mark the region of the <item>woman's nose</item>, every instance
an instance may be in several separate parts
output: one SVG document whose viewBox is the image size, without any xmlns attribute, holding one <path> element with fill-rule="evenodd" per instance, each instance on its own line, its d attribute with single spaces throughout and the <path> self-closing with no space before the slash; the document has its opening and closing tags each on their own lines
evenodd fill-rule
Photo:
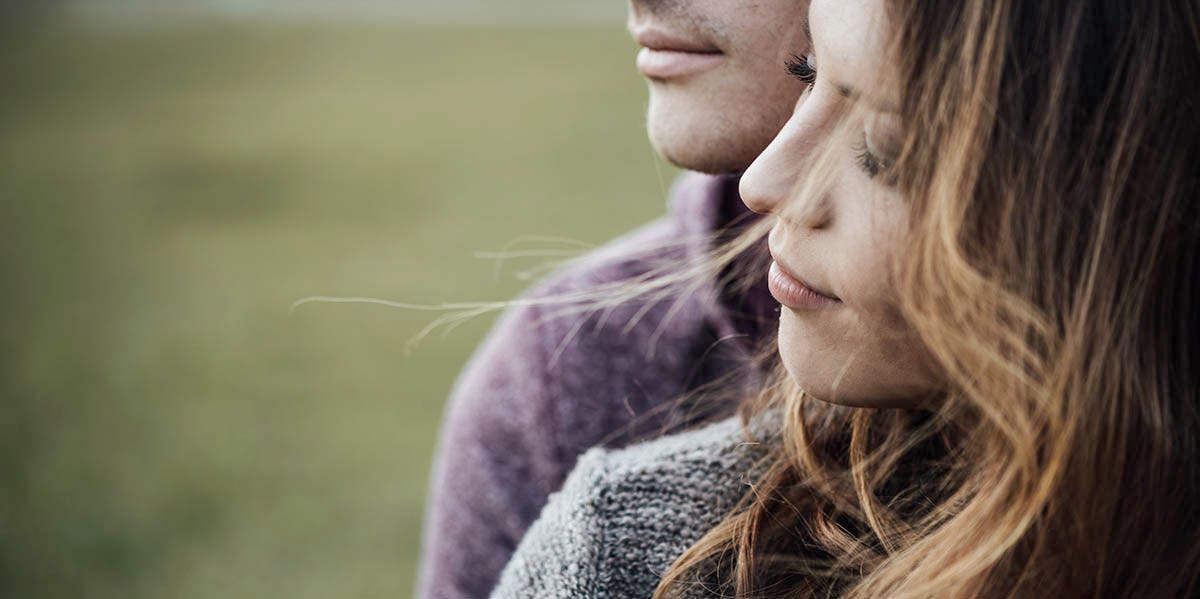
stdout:
<svg viewBox="0 0 1200 599">
<path fill-rule="evenodd" d="M 782 131 L 755 160 L 744 173 L 740 181 L 739 190 L 742 200 L 750 210 L 762 214 L 772 214 L 777 210 L 795 184 L 795 165 L 789 165 L 785 159 L 783 136 Z"/>
<path fill-rule="evenodd" d="M 824 198 L 812 198 L 798 197 L 799 186 L 821 135 L 820 128 L 806 125 L 799 110 L 779 134 L 742 176 L 739 189 L 742 200 L 748 208 L 757 213 L 781 216 L 786 206 L 788 220 L 800 220 L 805 227 L 820 228 L 828 225 L 832 215 L 830 208 Z"/>
</svg>

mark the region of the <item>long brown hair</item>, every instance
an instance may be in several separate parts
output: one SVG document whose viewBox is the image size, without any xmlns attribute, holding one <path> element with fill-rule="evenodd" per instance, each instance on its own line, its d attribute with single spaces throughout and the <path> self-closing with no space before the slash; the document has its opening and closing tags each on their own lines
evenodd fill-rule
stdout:
<svg viewBox="0 0 1200 599">
<path fill-rule="evenodd" d="M 1200 594 L 1200 296 L 1200 4 L 1194 0 L 910 0 L 888 3 L 889 26 L 894 29 L 906 140 L 896 165 L 898 182 L 911 205 L 912 232 L 896 274 L 903 313 L 944 376 L 946 394 L 928 411 L 850 409 L 814 401 L 784 383 L 762 402 L 785 411 L 784 443 L 739 509 L 677 560 L 656 593 L 666 598 L 699 583 L 726 596 L 969 597 L 1174 597 Z"/>
</svg>

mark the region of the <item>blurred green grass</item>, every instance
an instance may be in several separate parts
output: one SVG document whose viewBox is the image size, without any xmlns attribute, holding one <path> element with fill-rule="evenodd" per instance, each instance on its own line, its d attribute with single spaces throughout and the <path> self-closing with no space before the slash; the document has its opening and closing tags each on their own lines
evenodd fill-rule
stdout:
<svg viewBox="0 0 1200 599">
<path fill-rule="evenodd" d="M 8 597 L 408 597 L 413 586 L 429 463 L 443 404 L 454 376 L 492 321 L 483 317 L 405 353 L 405 344 L 435 315 L 372 306 L 309 305 L 289 313 L 291 302 L 309 295 L 370 296 L 417 303 L 505 299 L 527 285 L 473 252 L 499 249 L 521 235 L 549 235 L 599 243 L 660 213 L 671 170 L 655 159 L 643 132 L 644 90 L 632 67 L 633 49 L 620 29 L 438 29 L 339 24 L 213 23 L 145 29 L 10 28 L 0 43 L 0 263 L 6 283 L 0 328 L 3 416 L 0 420 L 0 537 L 0 595 Z"/>
</svg>

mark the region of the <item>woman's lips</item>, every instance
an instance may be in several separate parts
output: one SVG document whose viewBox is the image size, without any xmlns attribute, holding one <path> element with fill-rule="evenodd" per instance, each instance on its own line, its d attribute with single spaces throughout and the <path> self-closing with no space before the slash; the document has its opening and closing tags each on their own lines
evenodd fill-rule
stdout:
<svg viewBox="0 0 1200 599">
<path fill-rule="evenodd" d="M 643 48 L 637 56 L 637 67 L 643 76 L 654 79 L 673 79 L 697 74 L 715 67 L 726 57 L 717 47 L 680 35 L 666 32 L 660 29 L 645 28 L 634 32 L 634 38 Z"/>
<path fill-rule="evenodd" d="M 841 304 L 841 300 L 815 290 L 783 269 L 778 262 L 773 261 L 770 266 L 768 274 L 768 286 L 772 296 L 784 306 L 797 310 L 814 310 L 826 308 Z"/>
</svg>

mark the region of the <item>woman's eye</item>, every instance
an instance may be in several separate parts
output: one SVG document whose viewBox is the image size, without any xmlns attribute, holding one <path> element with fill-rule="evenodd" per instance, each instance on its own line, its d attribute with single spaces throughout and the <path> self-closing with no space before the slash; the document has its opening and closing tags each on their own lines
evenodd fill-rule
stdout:
<svg viewBox="0 0 1200 599">
<path fill-rule="evenodd" d="M 796 55 L 787 61 L 786 68 L 791 75 L 802 82 L 810 86 L 815 84 L 817 77 L 817 72 L 813 64 L 814 62 L 811 56 L 804 57 Z"/>
<path fill-rule="evenodd" d="M 886 177 L 884 182 L 890 185 L 894 183 L 894 177 L 890 171 L 892 165 L 887 161 L 872 153 L 864 139 L 854 149 L 856 156 L 856 161 L 861 170 L 868 175 L 869 178 L 874 179 L 882 175 Z"/>
</svg>

